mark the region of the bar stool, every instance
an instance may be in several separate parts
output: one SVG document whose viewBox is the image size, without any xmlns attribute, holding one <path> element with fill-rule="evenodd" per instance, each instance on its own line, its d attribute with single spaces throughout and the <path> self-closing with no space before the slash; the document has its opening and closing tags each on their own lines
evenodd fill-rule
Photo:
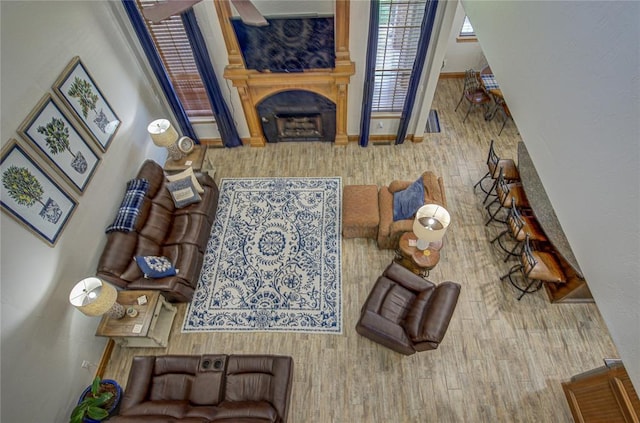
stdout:
<svg viewBox="0 0 640 423">
<path fill-rule="evenodd" d="M 491 140 L 490 146 L 486 162 L 488 171 L 473 187 L 475 193 L 477 187 L 480 186 L 480 189 L 486 194 L 482 204 L 485 204 L 489 196 L 495 196 L 495 189 L 500 169 L 501 167 L 503 170 L 505 179 L 509 182 L 520 181 L 520 176 L 517 167 L 513 159 L 501 159 L 494 150 L 494 140 Z M 490 189 L 486 190 L 482 185 L 482 182 L 486 179 L 492 179 L 493 183 Z"/>
<path fill-rule="evenodd" d="M 535 292 L 539 290 L 544 282 L 561 283 L 566 283 L 566 277 L 553 253 L 532 250 L 531 242 L 527 234 L 521 250 L 521 263 L 512 266 L 509 272 L 499 279 L 502 281 L 507 278 L 514 287 L 521 292 L 517 300 L 520 301 L 522 297 L 526 294 Z M 512 276 L 516 271 L 521 271 L 527 285 L 524 289 L 513 280 Z M 537 281 L 539 285 L 533 287 Z"/>
<path fill-rule="evenodd" d="M 497 221 L 503 223 L 507 223 L 506 219 L 502 220 L 496 217 L 499 212 L 504 208 L 511 208 L 512 204 L 521 209 L 529 209 L 530 207 L 521 183 L 517 182 L 508 183 L 504 177 L 502 169 L 501 168 L 496 183 L 496 198 L 490 203 L 486 207 L 490 219 L 484 224 L 486 226 L 493 221 Z M 498 202 L 496 210 L 492 214 L 491 207 Z M 512 197 L 516 201 L 512 203 Z"/>
<path fill-rule="evenodd" d="M 520 255 L 516 251 L 528 235 L 530 241 L 538 243 L 547 242 L 547 239 L 534 216 L 523 216 L 519 209 L 515 204 L 515 198 L 512 198 L 512 203 L 509 215 L 507 219 L 507 228 L 495 237 L 491 242 L 492 244 L 497 241 L 498 245 L 506 254 L 504 261 L 505 263 L 512 256 L 516 256 Z M 503 240 L 508 233 L 514 242 L 515 241 L 513 248 L 509 249 L 503 244 Z"/>
</svg>

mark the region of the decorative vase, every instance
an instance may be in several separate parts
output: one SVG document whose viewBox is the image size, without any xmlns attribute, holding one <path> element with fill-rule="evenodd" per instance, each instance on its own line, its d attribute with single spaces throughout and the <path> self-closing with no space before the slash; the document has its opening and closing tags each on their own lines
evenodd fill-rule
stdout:
<svg viewBox="0 0 640 423">
<path fill-rule="evenodd" d="M 56 224 L 62 215 L 62 211 L 59 206 L 57 202 L 50 198 L 49 198 L 40 212 L 39 216 L 48 221 L 54 224 Z"/>
<path fill-rule="evenodd" d="M 84 157 L 81 152 L 77 152 L 74 158 L 71 163 L 71 167 L 78 172 L 78 173 L 83 174 L 85 173 L 88 167 L 87 161 Z"/>
</svg>

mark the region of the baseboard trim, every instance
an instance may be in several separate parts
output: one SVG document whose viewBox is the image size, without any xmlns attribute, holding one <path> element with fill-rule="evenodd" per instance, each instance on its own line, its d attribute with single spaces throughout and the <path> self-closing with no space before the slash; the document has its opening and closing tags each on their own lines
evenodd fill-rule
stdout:
<svg viewBox="0 0 640 423">
<path fill-rule="evenodd" d="M 113 350 L 115 346 L 115 343 L 113 339 L 109 339 L 102 354 L 100 361 L 97 366 L 96 372 L 96 376 L 103 378 L 105 371 L 111 357 Z"/>
<path fill-rule="evenodd" d="M 465 72 L 441 72 L 439 75 L 439 79 L 453 79 L 460 78 L 460 79 L 464 78 L 465 74 Z"/>
</svg>

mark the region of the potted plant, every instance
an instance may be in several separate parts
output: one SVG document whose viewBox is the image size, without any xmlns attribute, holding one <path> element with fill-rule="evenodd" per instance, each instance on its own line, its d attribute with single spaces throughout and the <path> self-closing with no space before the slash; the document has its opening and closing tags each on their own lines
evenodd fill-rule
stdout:
<svg viewBox="0 0 640 423">
<path fill-rule="evenodd" d="M 80 397 L 77 405 L 72 412 L 70 419 L 70 423 L 88 423 L 99 422 L 110 416 L 114 412 L 118 406 L 122 395 L 122 388 L 116 381 L 108 379 L 101 380 L 97 375 L 91 385 L 84 390 Z"/>
</svg>

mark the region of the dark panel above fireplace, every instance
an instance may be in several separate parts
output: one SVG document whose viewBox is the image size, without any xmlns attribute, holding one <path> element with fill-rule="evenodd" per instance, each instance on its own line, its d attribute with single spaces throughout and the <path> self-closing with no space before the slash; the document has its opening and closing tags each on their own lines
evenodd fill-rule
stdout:
<svg viewBox="0 0 640 423">
<path fill-rule="evenodd" d="M 290 18 L 267 18 L 268 26 L 258 27 L 245 25 L 238 17 L 231 20 L 247 69 L 276 72 L 301 72 L 305 69 L 330 69 L 335 67 L 334 24 L 334 17 L 292 17 Z"/>
</svg>

